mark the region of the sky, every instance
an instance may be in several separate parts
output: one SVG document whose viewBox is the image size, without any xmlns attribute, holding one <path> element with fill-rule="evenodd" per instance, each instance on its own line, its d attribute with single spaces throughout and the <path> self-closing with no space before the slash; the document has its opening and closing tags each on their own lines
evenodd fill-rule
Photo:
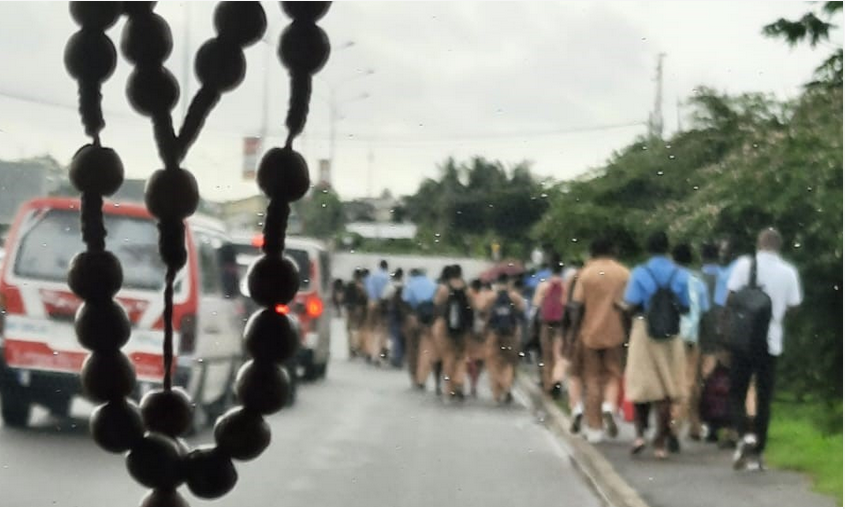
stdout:
<svg viewBox="0 0 845 509">
<path fill-rule="evenodd" d="M 513 2 L 335 2 L 321 23 L 334 47 L 328 63 L 315 79 L 309 119 L 304 135 L 295 143 L 316 176 L 319 160 L 329 158 L 334 145 L 332 185 L 344 199 L 376 195 L 387 188 L 395 195 L 412 194 L 423 179 L 438 176 L 438 166 L 451 156 L 460 161 L 479 155 L 511 166 L 527 160 L 537 176 L 559 180 L 571 179 L 598 165 L 646 131 L 645 123 L 655 103 L 655 71 L 658 55 L 665 52 L 662 106 L 666 136 L 685 123 L 685 100 L 702 84 L 728 93 L 767 92 L 783 99 L 796 96 L 815 68 L 832 50 L 832 42 L 813 50 L 761 36 L 761 27 L 781 17 L 796 18 L 809 9 L 808 2 L 689 1 L 653 2 L 615 1 L 527 1 Z M 76 109 L 76 84 L 64 69 L 62 59 L 65 42 L 76 29 L 64 2 L 0 2 L 0 159 L 14 159 L 49 154 L 65 165 L 79 146 L 87 142 Z M 243 178 L 243 137 L 259 135 L 264 111 L 269 124 L 265 147 L 282 145 L 288 92 L 288 76 L 275 54 L 280 33 L 289 21 L 275 2 L 262 2 L 269 22 L 265 40 L 246 49 L 247 69 L 243 85 L 223 97 L 182 165 L 196 174 L 203 197 L 220 202 L 257 194 L 256 184 Z M 132 66 L 120 56 L 115 73 L 103 86 L 106 125 L 102 142 L 118 150 L 129 178 L 145 178 L 160 166 L 149 120 L 131 109 L 125 97 L 125 85 Z M 195 50 L 214 33 L 212 19 L 215 2 L 163 1 L 155 8 L 171 25 L 175 48 L 165 64 L 181 82 L 182 99 L 173 112 L 178 130 L 187 100 L 198 88 L 192 69 Z M 107 32 L 118 46 L 124 24 L 122 20 Z M 336 106 L 335 136 L 332 144 L 331 102 Z"/>
</svg>

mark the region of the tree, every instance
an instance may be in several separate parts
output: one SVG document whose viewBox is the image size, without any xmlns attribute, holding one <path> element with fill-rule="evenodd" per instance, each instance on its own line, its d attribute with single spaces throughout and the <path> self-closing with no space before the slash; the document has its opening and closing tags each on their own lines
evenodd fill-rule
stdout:
<svg viewBox="0 0 845 509">
<path fill-rule="evenodd" d="M 763 28 L 763 33 L 770 37 L 783 38 L 791 47 L 806 41 L 814 48 L 821 42 L 830 40 L 830 31 L 837 26 L 829 21 L 835 15 L 842 12 L 844 2 L 828 1 L 822 3 L 816 12 L 809 12 L 797 20 L 789 20 L 781 18 Z M 843 51 L 841 45 L 815 70 L 815 80 L 808 83 L 809 87 L 842 87 L 843 59 Z"/>
<path fill-rule="evenodd" d="M 322 239 L 328 239 L 343 229 L 344 223 L 343 205 L 337 193 L 329 186 L 325 184 L 320 184 L 301 202 L 300 209 L 303 225 L 303 232 L 307 235 Z"/>
</svg>

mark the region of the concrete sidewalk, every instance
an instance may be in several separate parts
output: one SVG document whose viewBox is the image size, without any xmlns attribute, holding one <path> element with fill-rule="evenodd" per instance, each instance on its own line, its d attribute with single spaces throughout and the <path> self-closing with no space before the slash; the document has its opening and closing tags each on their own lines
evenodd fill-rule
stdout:
<svg viewBox="0 0 845 509">
<path fill-rule="evenodd" d="M 682 440 L 680 453 L 662 461 L 654 458 L 652 449 L 648 446 L 638 457 L 632 457 L 629 452 L 634 436 L 633 425 L 618 419 L 620 434 L 618 438 L 595 445 L 588 444 L 584 438 L 569 433 L 570 420 L 550 398 L 542 394 L 535 381 L 537 377 L 524 370 L 518 380 L 518 388 L 532 403 L 536 414 L 563 439 L 569 448 L 575 461 L 608 505 L 693 506 L 837 506 L 835 499 L 811 491 L 810 483 L 806 476 L 797 473 L 771 469 L 763 472 L 734 472 L 731 467 L 732 451 L 718 449 L 715 444 Z"/>
</svg>

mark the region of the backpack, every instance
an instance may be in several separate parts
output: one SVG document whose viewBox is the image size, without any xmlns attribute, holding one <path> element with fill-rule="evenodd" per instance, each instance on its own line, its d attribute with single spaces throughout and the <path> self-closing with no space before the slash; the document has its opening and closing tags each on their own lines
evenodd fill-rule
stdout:
<svg viewBox="0 0 845 509">
<path fill-rule="evenodd" d="M 563 286 L 562 282 L 554 279 L 551 283 L 541 304 L 541 317 L 544 323 L 561 323 L 564 313 L 564 307 L 561 301 L 562 300 Z"/>
<path fill-rule="evenodd" d="M 757 284 L 757 265 L 756 256 L 753 256 L 748 285 L 731 295 L 727 304 L 728 315 L 727 342 L 731 350 L 744 354 L 764 351 L 767 345 L 768 332 L 772 314 L 772 305 L 771 298 Z"/>
<path fill-rule="evenodd" d="M 721 337 L 720 316 L 723 310 L 722 306 L 717 306 L 714 301 L 715 289 L 718 280 L 718 276 L 713 274 L 706 274 L 702 273 L 701 275 L 707 290 L 707 296 L 710 307 L 707 311 L 701 314 L 699 324 L 699 345 L 703 352 L 709 353 L 717 350 L 721 341 Z"/>
<path fill-rule="evenodd" d="M 513 304 L 507 290 L 500 290 L 492 307 L 488 323 L 491 330 L 500 335 L 512 334 L 516 330 L 517 319 Z"/>
<path fill-rule="evenodd" d="M 649 336 L 654 340 L 665 341 L 679 334 L 680 330 L 681 307 L 675 294 L 671 289 L 671 283 L 678 269 L 674 268 L 665 287 L 661 286 L 649 268 L 645 266 L 645 270 L 649 273 L 657 286 L 657 290 L 650 299 L 646 316 Z"/>
<path fill-rule="evenodd" d="M 464 333 L 471 329 L 473 320 L 473 312 L 464 288 L 451 288 L 445 307 L 445 316 L 448 333 L 454 336 Z"/>
<path fill-rule="evenodd" d="M 706 423 L 712 428 L 717 428 L 731 425 L 730 394 L 730 369 L 719 363 L 716 367 L 705 380 L 699 404 L 699 409 L 701 420 Z"/>
<path fill-rule="evenodd" d="M 422 325 L 427 326 L 432 325 L 435 319 L 435 308 L 434 304 L 431 300 L 427 300 L 418 304 L 416 309 L 416 313 L 418 320 Z"/>
</svg>

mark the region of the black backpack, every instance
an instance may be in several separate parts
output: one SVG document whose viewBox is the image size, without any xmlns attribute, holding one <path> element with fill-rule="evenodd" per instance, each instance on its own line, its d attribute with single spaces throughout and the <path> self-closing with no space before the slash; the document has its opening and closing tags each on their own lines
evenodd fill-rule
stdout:
<svg viewBox="0 0 845 509">
<path fill-rule="evenodd" d="M 507 290 L 500 290 L 498 293 L 490 314 L 488 325 L 493 332 L 502 335 L 512 334 L 516 330 L 517 322 L 517 316 L 512 302 Z"/>
<path fill-rule="evenodd" d="M 644 268 L 651 276 L 657 286 L 657 290 L 651 297 L 646 315 L 649 336 L 653 339 L 659 341 L 665 341 L 679 334 L 680 328 L 681 306 L 675 294 L 671 289 L 671 283 L 678 269 L 674 268 L 665 286 L 661 286 L 649 268 Z"/>
<path fill-rule="evenodd" d="M 416 312 L 417 318 L 421 325 L 428 326 L 432 325 L 434 321 L 436 316 L 434 303 L 430 300 L 421 302 L 417 305 Z"/>
<path fill-rule="evenodd" d="M 766 350 L 769 326 L 772 315 L 772 305 L 771 298 L 757 284 L 757 263 L 755 255 L 752 259 L 749 281 L 748 285 L 731 295 L 726 306 L 728 311 L 727 342 L 731 350 L 742 354 L 755 353 Z"/>
<path fill-rule="evenodd" d="M 473 321 L 473 312 L 464 288 L 450 288 L 450 292 L 445 306 L 444 315 L 448 332 L 453 336 L 459 335 L 469 331 L 471 329 Z"/>
</svg>

